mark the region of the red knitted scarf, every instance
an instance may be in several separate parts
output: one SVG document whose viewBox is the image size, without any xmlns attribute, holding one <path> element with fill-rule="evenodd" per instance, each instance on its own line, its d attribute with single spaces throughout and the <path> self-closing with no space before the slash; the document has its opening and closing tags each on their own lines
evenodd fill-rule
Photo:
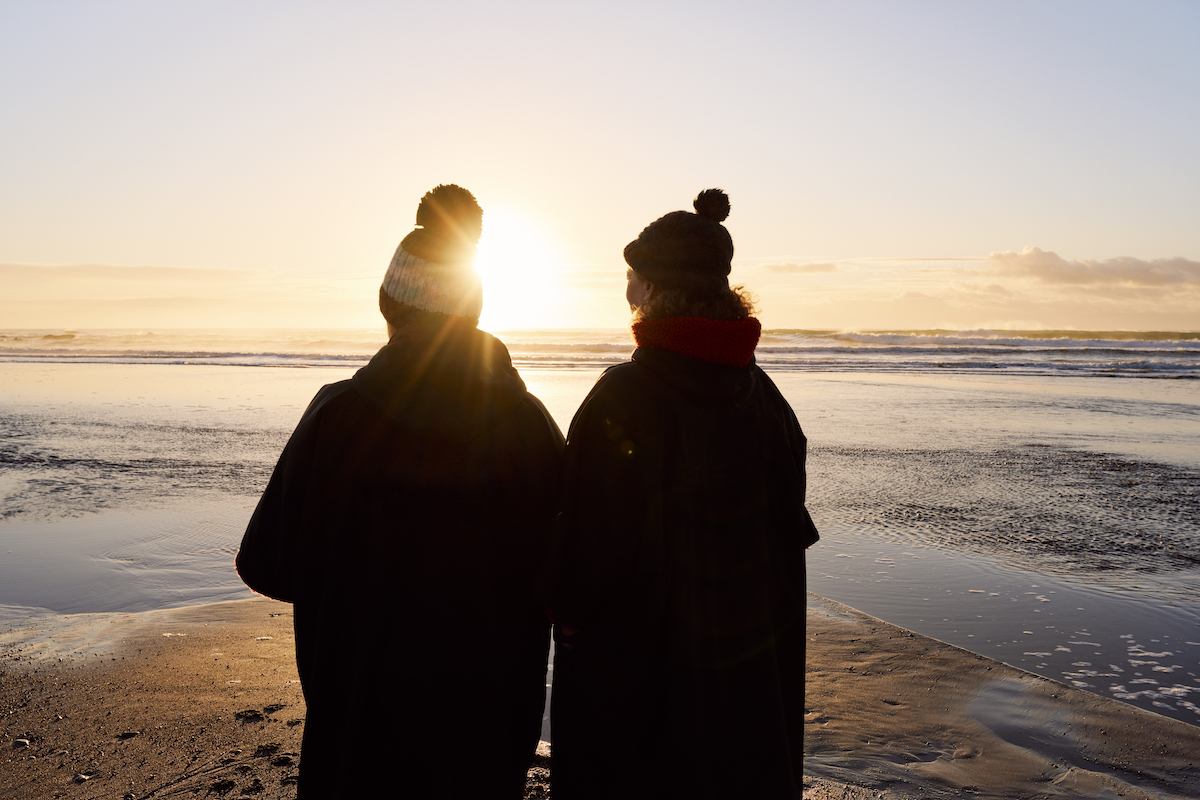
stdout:
<svg viewBox="0 0 1200 800">
<path fill-rule="evenodd" d="M 694 317 L 671 317 L 637 321 L 632 326 L 635 343 L 641 348 L 669 351 L 715 363 L 732 366 L 744 366 L 750 362 L 761 333 L 761 323 L 753 317 L 731 321 L 723 321 Z"/>
</svg>

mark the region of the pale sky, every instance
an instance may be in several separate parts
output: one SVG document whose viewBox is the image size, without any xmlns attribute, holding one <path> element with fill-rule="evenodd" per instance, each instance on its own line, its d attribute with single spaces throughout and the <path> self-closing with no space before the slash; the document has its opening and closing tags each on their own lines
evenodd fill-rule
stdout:
<svg viewBox="0 0 1200 800">
<path fill-rule="evenodd" d="M 737 246 L 732 279 L 756 293 L 767 328 L 970 328 L 1200 329 L 1200 2 L 804 2 L 411 3 L 389 2 L 59 2 L 0 0 L 0 327 L 311 327 L 380 325 L 374 294 L 396 244 L 410 230 L 419 196 L 439 183 L 457 182 L 475 193 L 484 209 L 485 328 L 626 325 L 621 250 L 648 223 L 714 185 L 729 192 L 733 209 L 727 224 Z"/>
</svg>

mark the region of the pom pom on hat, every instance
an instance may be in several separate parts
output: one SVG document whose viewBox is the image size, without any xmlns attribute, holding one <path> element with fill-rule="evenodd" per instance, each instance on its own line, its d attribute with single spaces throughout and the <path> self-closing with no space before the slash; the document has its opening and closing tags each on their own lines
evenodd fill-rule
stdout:
<svg viewBox="0 0 1200 800">
<path fill-rule="evenodd" d="M 437 186 L 423 196 L 416 213 L 416 224 L 432 234 L 445 238 L 458 238 L 473 245 L 477 244 L 482 230 L 482 210 L 470 191 L 453 184 Z"/>
<path fill-rule="evenodd" d="M 390 323 L 398 317 L 399 307 L 406 306 L 419 310 L 477 319 L 482 309 L 482 286 L 473 266 L 477 243 L 482 231 L 482 210 L 469 190 L 452 184 L 437 186 L 422 197 L 416 213 L 417 228 L 403 238 L 392 259 L 380 288 L 380 310 Z"/>
<path fill-rule="evenodd" d="M 728 276 L 734 251 L 732 239 L 722 223 L 730 213 L 729 197 L 721 189 L 709 189 L 701 192 L 692 203 L 697 213 L 677 211 L 666 214 L 645 228 L 624 250 L 624 257 L 629 266 L 650 283 L 665 288 L 679 288 L 698 293 L 713 293 L 728 288 Z"/>
<path fill-rule="evenodd" d="M 442 263 L 468 260 L 474 257 L 477 243 L 482 231 L 482 211 L 475 198 L 468 190 L 453 184 L 437 186 L 422 197 L 416 213 L 416 223 L 419 227 L 406 236 L 400 245 L 410 253 L 424 260 Z"/>
<path fill-rule="evenodd" d="M 728 216 L 730 212 L 730 204 L 729 199 L 725 192 L 719 189 L 709 189 L 701 192 L 693 201 L 693 205 L 698 215 L 718 223 L 723 222 Z"/>
</svg>

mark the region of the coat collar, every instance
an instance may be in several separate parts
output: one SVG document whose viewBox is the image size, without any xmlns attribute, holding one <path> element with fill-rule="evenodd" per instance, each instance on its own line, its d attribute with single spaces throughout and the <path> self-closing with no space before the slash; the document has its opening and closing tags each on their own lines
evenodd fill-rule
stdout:
<svg viewBox="0 0 1200 800">
<path fill-rule="evenodd" d="M 754 317 L 729 321 L 692 317 L 671 317 L 641 320 L 633 324 L 632 329 L 635 341 L 639 348 L 668 351 L 714 363 L 730 366 L 745 366 L 751 362 L 761 333 L 761 323 Z"/>
</svg>

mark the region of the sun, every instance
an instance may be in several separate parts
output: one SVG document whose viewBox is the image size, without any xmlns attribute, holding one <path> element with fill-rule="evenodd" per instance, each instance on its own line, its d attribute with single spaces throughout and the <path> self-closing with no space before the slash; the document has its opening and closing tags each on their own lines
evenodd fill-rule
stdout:
<svg viewBox="0 0 1200 800">
<path fill-rule="evenodd" d="M 486 211 L 476 262 L 476 268 L 483 283 L 484 297 L 479 327 L 492 332 L 525 328 L 550 327 L 559 316 L 561 298 L 557 289 L 557 266 L 560 262 L 550 239 L 538 225 L 525 216 L 502 209 L 490 210 Z"/>
</svg>

